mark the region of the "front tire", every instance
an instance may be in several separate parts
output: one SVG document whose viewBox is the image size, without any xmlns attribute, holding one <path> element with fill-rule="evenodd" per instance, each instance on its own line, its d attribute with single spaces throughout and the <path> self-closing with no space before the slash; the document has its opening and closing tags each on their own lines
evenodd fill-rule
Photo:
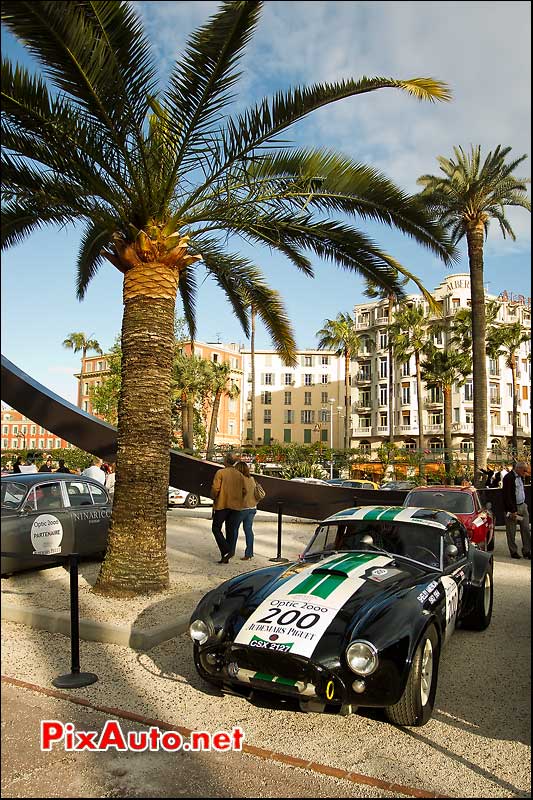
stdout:
<svg viewBox="0 0 533 800">
<path fill-rule="evenodd" d="M 187 495 L 184 505 L 188 508 L 191 509 L 196 508 L 199 504 L 199 497 L 195 494 L 191 494 L 193 493 Z"/>
<path fill-rule="evenodd" d="M 494 551 L 495 543 L 495 528 L 492 532 L 492 536 L 486 548 L 488 552 L 492 552 Z"/>
<path fill-rule="evenodd" d="M 493 606 L 493 576 L 492 569 L 488 569 L 482 584 L 480 587 L 476 588 L 473 600 L 473 607 L 469 614 L 462 619 L 462 627 L 468 629 L 481 631 L 486 629 L 489 625 L 491 621 Z"/>
<path fill-rule="evenodd" d="M 199 646 L 195 643 L 193 646 L 193 658 L 196 670 L 201 678 L 207 683 L 219 689 L 221 689 L 223 685 L 222 679 L 218 679 L 209 674 L 202 665 L 199 650 Z"/>
<path fill-rule="evenodd" d="M 437 633 L 434 627 L 430 626 L 424 633 L 415 653 L 404 692 L 399 702 L 385 709 L 386 715 L 391 722 L 397 725 L 419 727 L 425 725 L 430 718 L 433 710 L 436 691 L 439 659 L 439 642 Z"/>
</svg>

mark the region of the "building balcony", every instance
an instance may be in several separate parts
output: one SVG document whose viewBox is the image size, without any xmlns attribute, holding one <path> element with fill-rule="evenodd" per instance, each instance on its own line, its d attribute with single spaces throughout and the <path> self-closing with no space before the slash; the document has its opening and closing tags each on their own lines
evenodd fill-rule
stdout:
<svg viewBox="0 0 533 800">
<path fill-rule="evenodd" d="M 418 426 L 413 424 L 407 424 L 403 425 L 404 424 L 397 426 L 398 431 L 403 434 L 408 433 L 418 434 Z"/>
<path fill-rule="evenodd" d="M 370 327 L 370 322 L 368 319 L 367 321 L 363 321 L 357 322 L 355 326 L 357 331 L 358 330 L 364 329 Z"/>
<path fill-rule="evenodd" d="M 443 406 L 443 399 L 438 400 L 434 400 L 426 399 L 424 402 L 424 408 L 439 408 Z"/>
<path fill-rule="evenodd" d="M 454 422 L 452 425 L 452 433 L 472 434 L 474 429 L 473 423 L 458 422 Z"/>
<path fill-rule="evenodd" d="M 494 424 L 490 426 L 490 435 L 494 436 L 495 435 L 508 435 L 508 432 L 512 429 L 508 426 Z"/>
<path fill-rule="evenodd" d="M 367 436 L 371 435 L 372 429 L 371 425 L 367 427 L 359 427 L 352 430 L 352 436 L 356 437 L 359 436 Z"/>
<path fill-rule="evenodd" d="M 380 434 L 388 434 L 389 432 L 389 426 L 387 425 L 383 426 L 378 426 L 377 429 L 377 433 Z"/>
<path fill-rule="evenodd" d="M 371 409 L 372 407 L 371 402 L 365 403 L 367 402 L 355 402 L 357 403 L 353 403 L 351 407 L 352 413 L 356 413 L 362 411 L 367 411 Z"/>
<path fill-rule="evenodd" d="M 497 406 L 501 405 L 501 397 L 499 396 L 494 396 L 489 398 L 489 404 L 492 406 L 498 405 Z"/>
<path fill-rule="evenodd" d="M 433 425 L 429 425 L 425 426 L 424 431 L 425 434 L 442 434 L 443 432 L 443 425 L 441 424 L 431 424 Z"/>
<path fill-rule="evenodd" d="M 360 383 L 364 383 L 371 382 L 372 380 L 372 373 L 360 372 L 355 376 L 355 380 Z"/>
</svg>

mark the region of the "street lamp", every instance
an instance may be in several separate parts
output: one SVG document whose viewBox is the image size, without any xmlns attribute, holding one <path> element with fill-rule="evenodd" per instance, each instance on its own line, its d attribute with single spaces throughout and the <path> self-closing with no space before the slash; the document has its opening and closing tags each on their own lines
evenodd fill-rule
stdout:
<svg viewBox="0 0 533 800">
<path fill-rule="evenodd" d="M 328 402 L 330 406 L 330 446 L 331 450 L 330 469 L 330 479 L 333 479 L 333 406 L 335 403 L 335 398 L 329 398 Z"/>
</svg>

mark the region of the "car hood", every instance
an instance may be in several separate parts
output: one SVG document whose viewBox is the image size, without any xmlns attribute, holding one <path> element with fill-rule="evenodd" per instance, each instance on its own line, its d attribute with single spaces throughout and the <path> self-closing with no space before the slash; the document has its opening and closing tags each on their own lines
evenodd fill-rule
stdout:
<svg viewBox="0 0 533 800">
<path fill-rule="evenodd" d="M 422 568 L 384 554 L 351 552 L 335 554 L 318 562 L 300 562 L 291 565 L 260 586 L 253 586 L 253 573 L 239 583 L 239 596 L 244 600 L 232 616 L 231 627 L 235 643 L 277 650 L 310 657 L 324 639 L 331 635 L 345 639 L 352 630 L 395 597 L 424 580 L 428 573 Z"/>
</svg>

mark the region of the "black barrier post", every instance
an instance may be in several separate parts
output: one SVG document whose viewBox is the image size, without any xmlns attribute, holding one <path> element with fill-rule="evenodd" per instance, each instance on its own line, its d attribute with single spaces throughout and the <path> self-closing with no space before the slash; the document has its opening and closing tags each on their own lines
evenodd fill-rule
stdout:
<svg viewBox="0 0 533 800">
<path fill-rule="evenodd" d="M 90 685 L 98 680 L 98 676 L 94 673 L 80 672 L 79 641 L 79 618 L 78 595 L 78 553 L 71 553 L 69 556 L 70 574 L 70 610 L 71 632 L 71 673 L 60 675 L 51 682 L 56 688 L 78 688 Z"/>
<path fill-rule="evenodd" d="M 290 560 L 282 557 L 281 558 L 282 537 L 282 511 L 283 503 L 278 502 L 277 506 L 278 510 L 277 512 L 278 516 L 277 546 L 277 557 L 269 559 L 271 562 L 284 563 L 288 562 Z"/>
</svg>

